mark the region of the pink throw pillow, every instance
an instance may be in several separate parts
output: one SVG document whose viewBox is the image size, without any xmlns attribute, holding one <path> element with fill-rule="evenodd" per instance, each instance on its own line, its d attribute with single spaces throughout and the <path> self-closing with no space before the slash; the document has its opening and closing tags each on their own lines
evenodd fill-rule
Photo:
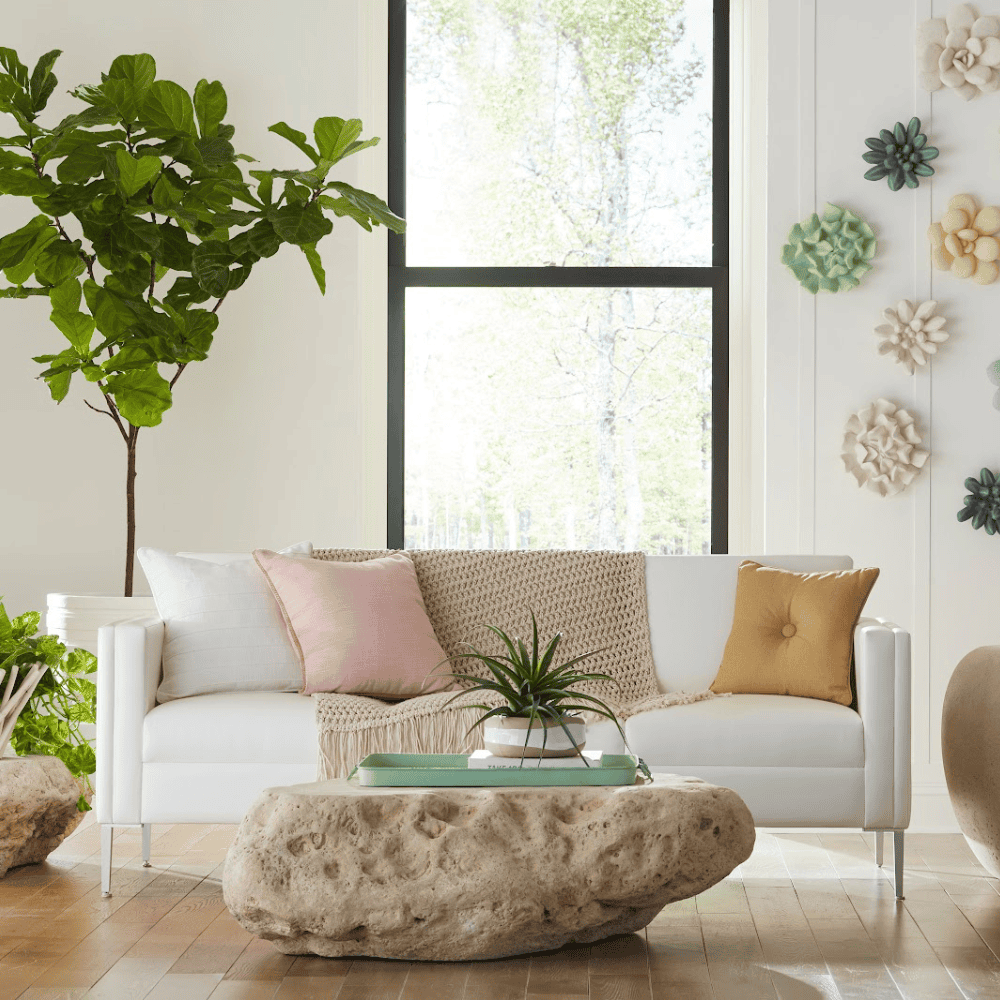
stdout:
<svg viewBox="0 0 1000 1000">
<path fill-rule="evenodd" d="M 426 675 L 447 656 L 436 638 L 423 601 L 412 560 L 401 553 L 357 563 L 287 557 L 270 550 L 257 549 L 252 554 L 268 581 L 284 618 L 289 637 L 302 666 L 303 686 L 301 693 L 336 692 L 386 699 L 403 699 L 441 688 L 441 682 Z"/>
</svg>

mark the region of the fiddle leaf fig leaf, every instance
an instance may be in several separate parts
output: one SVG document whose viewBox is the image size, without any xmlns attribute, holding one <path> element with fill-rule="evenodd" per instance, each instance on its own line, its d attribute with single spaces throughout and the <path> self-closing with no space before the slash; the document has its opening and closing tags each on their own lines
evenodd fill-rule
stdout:
<svg viewBox="0 0 1000 1000">
<path fill-rule="evenodd" d="M 284 206 L 268 214 L 275 233 L 285 242 L 301 245 L 314 244 L 333 229 L 333 224 L 325 218 L 317 205 L 303 207 L 297 204 Z"/>
<path fill-rule="evenodd" d="M 140 121 L 149 128 L 174 134 L 179 133 L 194 138 L 196 134 L 194 120 L 194 111 L 191 99 L 185 90 L 177 84 L 168 80 L 157 80 L 150 87 L 140 114 Z"/>
<path fill-rule="evenodd" d="M 330 161 L 331 165 L 339 160 L 344 156 L 347 149 L 360 135 L 362 128 L 362 122 L 358 119 L 345 120 L 336 116 L 319 118 L 314 125 L 314 135 L 319 152 L 323 159 Z"/>
<path fill-rule="evenodd" d="M 41 230 L 49 229 L 55 235 L 55 228 L 50 226 L 48 217 L 44 215 L 38 215 L 28 223 L 20 229 L 3 237 L 0 241 L 0 268 L 6 268 L 20 263 L 33 248 Z"/>
<path fill-rule="evenodd" d="M 155 61 L 151 55 L 147 54 L 119 55 L 112 63 L 108 73 L 108 78 L 114 80 L 124 80 L 131 83 L 134 100 L 141 106 L 155 79 L 156 68 Z"/>
<path fill-rule="evenodd" d="M 207 240 L 195 248 L 192 255 L 192 274 L 204 290 L 216 297 L 222 297 L 229 289 L 230 273 L 229 268 L 237 259 L 226 243 L 213 240 Z"/>
<path fill-rule="evenodd" d="M 315 244 L 306 244 L 299 246 L 306 257 L 316 281 L 321 291 L 325 296 L 326 284 L 326 276 L 322 261 Z"/>
<path fill-rule="evenodd" d="M 28 85 L 28 89 L 34 112 L 39 113 L 44 109 L 58 81 L 52 72 L 52 68 L 57 58 L 62 54 L 59 49 L 49 51 L 39 58 L 32 72 Z"/>
<path fill-rule="evenodd" d="M 141 369 L 110 375 L 106 383 L 108 391 L 114 396 L 115 403 L 121 415 L 133 426 L 155 426 L 161 423 L 163 414 L 172 404 L 171 390 L 168 382 L 159 374 L 154 365 L 145 369 Z"/>
<path fill-rule="evenodd" d="M 87 143 L 81 143 L 72 150 L 59 164 L 56 171 L 59 180 L 64 184 L 70 184 L 79 183 L 100 175 L 103 171 L 105 163 L 105 154 L 99 145 Z"/>
<path fill-rule="evenodd" d="M 217 136 L 218 128 L 226 114 L 228 107 L 227 96 L 222 84 L 218 81 L 210 82 L 203 78 L 197 85 L 194 92 L 194 106 L 203 139 Z"/>
<path fill-rule="evenodd" d="M 348 210 L 340 203 L 340 199 L 332 199 L 333 203 L 328 205 L 338 214 L 348 214 L 370 231 L 370 226 L 361 221 L 358 213 L 363 214 L 371 223 L 384 225 L 395 233 L 405 232 L 405 221 L 390 210 L 385 202 L 368 192 L 356 188 L 344 182 L 332 182 L 329 187 L 339 192 L 356 212 Z"/>
<path fill-rule="evenodd" d="M 116 149 L 115 156 L 118 167 L 118 182 L 127 197 L 131 197 L 160 172 L 161 162 L 157 156 L 143 156 L 137 159 L 123 149 Z"/>
<path fill-rule="evenodd" d="M 279 122 L 269 127 L 268 131 L 272 132 L 281 136 L 294 144 L 311 159 L 314 164 L 319 162 L 320 158 L 319 154 L 308 142 L 305 133 L 292 128 L 284 122 Z"/>
</svg>

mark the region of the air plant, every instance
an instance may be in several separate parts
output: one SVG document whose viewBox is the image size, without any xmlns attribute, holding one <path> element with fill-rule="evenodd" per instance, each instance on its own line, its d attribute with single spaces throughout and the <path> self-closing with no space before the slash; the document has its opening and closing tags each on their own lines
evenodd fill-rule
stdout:
<svg viewBox="0 0 1000 1000">
<path fill-rule="evenodd" d="M 484 665 L 492 676 L 483 678 L 461 673 L 441 675 L 469 685 L 448 701 L 448 705 L 463 695 L 473 692 L 493 692 L 505 700 L 505 704 L 491 708 L 484 704 L 468 706 L 485 712 L 469 729 L 466 734 L 493 717 L 518 717 L 530 720 L 525 739 L 526 750 L 533 721 L 553 720 L 558 722 L 575 747 L 575 743 L 563 720 L 570 712 L 589 711 L 613 721 L 625 742 L 625 734 L 612 709 L 599 698 L 576 689 L 580 683 L 599 680 L 618 681 L 602 672 L 582 672 L 576 668 L 579 663 L 605 650 L 601 649 L 582 654 L 554 667 L 557 646 L 564 636 L 557 632 L 544 648 L 540 649 L 537 620 L 532 610 L 532 637 L 530 650 L 521 638 L 512 638 L 498 626 L 483 624 L 475 627 L 487 629 L 500 639 L 507 653 L 486 654 L 468 642 L 470 652 L 454 654 L 437 666 L 454 660 L 473 659 Z M 543 732 L 543 747 L 548 733 Z"/>
</svg>

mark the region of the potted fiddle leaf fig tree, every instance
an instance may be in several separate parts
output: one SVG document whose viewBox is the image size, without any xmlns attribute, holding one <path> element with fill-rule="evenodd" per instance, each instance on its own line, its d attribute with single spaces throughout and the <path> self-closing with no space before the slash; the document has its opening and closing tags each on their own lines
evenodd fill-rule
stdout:
<svg viewBox="0 0 1000 1000">
<path fill-rule="evenodd" d="M 157 78 L 155 61 L 149 54 L 119 55 L 98 83 L 79 86 L 71 93 L 83 103 L 82 110 L 46 127 L 38 120 L 58 82 L 52 70 L 60 50 L 44 53 L 30 72 L 11 48 L 0 48 L 0 112 L 12 119 L 19 132 L 0 139 L 0 195 L 25 199 L 34 214 L 20 227 L 0 239 L 0 298 L 47 297 L 61 346 L 35 358 L 55 402 L 64 401 L 75 373 L 94 389 L 98 405 L 85 404 L 108 420 L 125 445 L 126 537 L 125 596 L 132 595 L 135 540 L 135 487 L 137 443 L 141 429 L 158 425 L 172 404 L 174 387 L 189 365 L 208 358 L 224 301 L 242 287 L 258 264 L 288 244 L 299 249 L 323 293 L 327 281 L 317 245 L 333 228 L 334 218 L 349 218 L 368 231 L 379 224 L 401 233 L 405 224 L 376 196 L 329 175 L 342 160 L 378 143 L 378 138 L 361 139 L 362 121 L 323 116 L 314 123 L 312 138 L 281 121 L 268 129 L 291 142 L 308 163 L 286 169 L 242 168 L 256 160 L 233 147 L 234 127 L 226 122 L 228 98 L 221 82 L 201 79 L 190 94 L 176 82 Z"/>
</svg>

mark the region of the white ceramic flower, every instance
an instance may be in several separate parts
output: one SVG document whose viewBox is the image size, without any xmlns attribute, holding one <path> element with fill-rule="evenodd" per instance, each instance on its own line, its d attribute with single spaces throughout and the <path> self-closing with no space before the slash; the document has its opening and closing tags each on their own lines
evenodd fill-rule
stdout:
<svg viewBox="0 0 1000 1000">
<path fill-rule="evenodd" d="M 920 303 L 915 307 L 909 300 L 900 300 L 895 309 L 887 308 L 883 314 L 888 323 L 877 326 L 874 331 L 879 339 L 878 352 L 893 355 L 895 361 L 905 365 L 911 374 L 915 373 L 916 365 L 924 365 L 928 359 L 949 336 L 943 329 L 947 319 L 935 312 L 937 303 L 934 299 Z"/>
<path fill-rule="evenodd" d="M 1000 274 L 1000 241 L 995 237 L 1000 231 L 1000 206 L 986 206 L 980 210 L 975 199 L 969 194 L 958 194 L 950 200 L 947 211 L 940 220 L 929 227 L 928 236 L 933 252 L 932 256 L 934 265 L 938 270 L 950 270 L 956 277 L 972 279 L 982 285 L 991 284 Z"/>
<path fill-rule="evenodd" d="M 944 18 L 932 18 L 919 25 L 917 31 L 917 52 L 922 86 L 931 93 L 944 87 L 951 88 L 967 102 L 981 94 L 1000 90 L 1000 19 L 994 16 L 978 17 L 970 4 L 959 4 Z"/>
<path fill-rule="evenodd" d="M 857 480 L 859 487 L 866 486 L 883 497 L 897 494 L 908 486 L 926 463 L 929 453 L 917 446 L 923 441 L 915 427 L 914 417 L 885 398 L 879 398 L 874 403 L 852 415 L 847 424 L 843 445 L 842 458 L 846 468 Z"/>
</svg>

